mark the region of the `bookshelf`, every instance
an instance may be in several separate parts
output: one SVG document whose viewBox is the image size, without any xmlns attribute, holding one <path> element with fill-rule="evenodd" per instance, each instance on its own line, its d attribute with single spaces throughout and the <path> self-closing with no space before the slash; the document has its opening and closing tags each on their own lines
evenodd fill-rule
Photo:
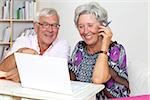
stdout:
<svg viewBox="0 0 150 100">
<path fill-rule="evenodd" d="M 20 33 L 24 31 L 24 29 L 33 27 L 33 19 L 35 18 L 37 9 L 37 4 L 38 0 L 0 0 L 0 62 L 4 55 L 4 53 L 3 55 L 5 49 L 12 46 L 13 41 L 20 35 Z"/>
</svg>

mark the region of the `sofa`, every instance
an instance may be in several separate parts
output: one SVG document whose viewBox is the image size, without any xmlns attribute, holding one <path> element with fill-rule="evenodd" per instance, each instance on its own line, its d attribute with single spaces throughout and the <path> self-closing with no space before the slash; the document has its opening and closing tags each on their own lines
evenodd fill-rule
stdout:
<svg viewBox="0 0 150 100">
<path fill-rule="evenodd" d="M 128 65 L 127 70 L 128 68 L 128 74 L 130 89 L 131 90 L 130 97 L 126 97 L 120 98 L 110 99 L 113 100 L 150 100 L 150 68 L 148 68 L 147 64 L 146 64 L 142 62 L 138 61 L 134 60 L 136 61 L 129 61 L 127 67 Z"/>
<path fill-rule="evenodd" d="M 149 81 L 150 77 L 150 72 L 148 68 L 147 64 L 146 64 L 142 62 L 138 61 L 134 60 L 136 61 L 129 61 L 128 64 L 128 68 L 127 66 L 129 78 L 129 83 L 131 91 L 130 96 L 133 96 L 146 95 L 150 94 L 150 79 Z"/>
</svg>

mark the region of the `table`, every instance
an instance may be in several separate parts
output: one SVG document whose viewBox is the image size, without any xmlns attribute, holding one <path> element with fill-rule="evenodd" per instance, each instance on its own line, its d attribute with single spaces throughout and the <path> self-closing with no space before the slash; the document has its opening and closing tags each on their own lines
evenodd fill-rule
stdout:
<svg viewBox="0 0 150 100">
<path fill-rule="evenodd" d="M 32 89 L 27 88 L 23 88 L 20 83 L 16 83 L 8 80 L 4 80 L 0 79 L 0 100 L 33 100 L 31 99 L 36 100 L 95 100 L 96 98 L 96 93 L 97 93 L 103 89 L 104 87 L 104 85 L 103 84 L 99 84 L 87 83 L 85 83 L 89 85 L 87 87 L 82 89 L 79 93 L 76 93 L 72 95 L 69 95 L 57 93 L 44 91 Z M 85 84 L 84 82 L 72 81 L 71 84 L 79 85 L 83 85 Z"/>
</svg>

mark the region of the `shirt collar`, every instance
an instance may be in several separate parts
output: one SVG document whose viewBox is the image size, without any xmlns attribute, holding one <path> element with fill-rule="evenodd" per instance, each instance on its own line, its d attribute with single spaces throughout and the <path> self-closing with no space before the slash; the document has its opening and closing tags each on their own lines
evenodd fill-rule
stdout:
<svg viewBox="0 0 150 100">
<path fill-rule="evenodd" d="M 38 38 L 36 34 L 35 43 L 36 41 L 36 46 L 38 54 L 40 54 L 40 49 L 38 43 Z M 49 47 L 45 52 L 48 50 L 49 50 L 57 43 L 59 39 L 57 38 L 56 38 Z"/>
</svg>

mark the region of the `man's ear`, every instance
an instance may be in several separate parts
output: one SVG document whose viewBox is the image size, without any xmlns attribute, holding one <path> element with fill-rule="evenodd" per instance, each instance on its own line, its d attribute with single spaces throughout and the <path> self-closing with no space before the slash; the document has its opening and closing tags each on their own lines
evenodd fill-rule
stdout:
<svg viewBox="0 0 150 100">
<path fill-rule="evenodd" d="M 33 25 L 35 31 L 37 34 L 38 28 L 38 23 L 36 22 L 34 22 Z"/>
</svg>

